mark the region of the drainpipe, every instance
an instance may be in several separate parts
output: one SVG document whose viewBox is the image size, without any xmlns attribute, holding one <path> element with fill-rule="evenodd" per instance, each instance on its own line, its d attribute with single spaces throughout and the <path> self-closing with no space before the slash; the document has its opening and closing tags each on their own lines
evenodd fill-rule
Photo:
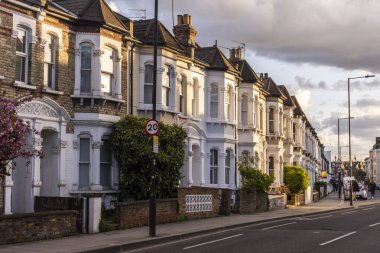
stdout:
<svg viewBox="0 0 380 253">
<path fill-rule="evenodd" d="M 238 102 L 237 104 L 238 98 L 238 89 L 240 80 L 238 78 L 237 86 L 236 84 L 235 91 L 235 120 L 237 120 L 237 122 L 235 125 L 235 185 L 236 189 L 238 188 L 237 185 L 237 181 L 238 161 L 238 119 L 239 121 L 238 115 L 239 111 L 238 110 Z"/>
<path fill-rule="evenodd" d="M 133 50 L 136 45 L 137 44 L 133 42 L 131 43 L 130 56 L 130 114 L 133 115 L 133 64 L 134 60 L 133 55 Z"/>
</svg>

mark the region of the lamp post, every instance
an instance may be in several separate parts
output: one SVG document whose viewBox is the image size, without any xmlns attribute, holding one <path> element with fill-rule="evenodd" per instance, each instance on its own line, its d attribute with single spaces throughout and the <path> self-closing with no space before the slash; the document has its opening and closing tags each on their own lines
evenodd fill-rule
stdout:
<svg viewBox="0 0 380 253">
<path fill-rule="evenodd" d="M 364 76 L 354 77 L 348 78 L 348 121 L 349 139 L 349 163 L 351 179 L 350 180 L 350 206 L 352 206 L 353 205 L 352 198 L 353 191 L 352 186 L 352 168 L 351 149 L 351 120 L 350 99 L 350 80 L 355 79 L 366 78 L 375 77 L 375 75 L 366 75 Z"/>
</svg>

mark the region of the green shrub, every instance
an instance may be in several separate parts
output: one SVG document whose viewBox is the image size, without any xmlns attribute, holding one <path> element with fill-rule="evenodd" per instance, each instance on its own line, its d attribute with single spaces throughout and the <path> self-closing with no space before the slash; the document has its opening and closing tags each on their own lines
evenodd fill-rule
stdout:
<svg viewBox="0 0 380 253">
<path fill-rule="evenodd" d="M 123 201 L 127 197 L 131 197 L 137 200 L 144 200 L 149 199 L 151 184 L 151 170 L 153 166 L 152 151 L 152 138 L 145 132 L 144 128 L 147 118 L 140 118 L 130 115 L 117 122 L 114 126 L 114 130 L 111 139 L 112 150 L 119 165 L 120 173 L 120 180 L 119 185 L 121 193 L 119 198 Z M 181 178 L 181 169 L 183 165 L 184 155 L 184 150 L 183 145 L 187 135 L 185 131 L 181 126 L 175 125 L 168 125 L 160 122 L 160 130 L 158 134 L 159 140 L 159 151 L 156 155 L 156 194 L 157 198 L 167 198 L 174 197 L 177 193 L 178 182 Z"/>
<path fill-rule="evenodd" d="M 289 189 L 292 194 L 299 194 L 304 192 L 308 186 L 309 184 L 309 177 L 305 170 L 301 167 L 299 166 L 295 166 L 285 165 L 284 168 L 284 183 Z"/>
<path fill-rule="evenodd" d="M 269 190 L 270 186 L 274 181 L 274 179 L 273 175 L 269 175 L 262 172 L 254 168 L 250 167 L 246 164 L 244 163 L 239 166 L 239 170 L 241 174 L 242 178 L 243 187 L 242 188 L 243 190 L 256 189 L 257 193 L 265 192 Z"/>
</svg>

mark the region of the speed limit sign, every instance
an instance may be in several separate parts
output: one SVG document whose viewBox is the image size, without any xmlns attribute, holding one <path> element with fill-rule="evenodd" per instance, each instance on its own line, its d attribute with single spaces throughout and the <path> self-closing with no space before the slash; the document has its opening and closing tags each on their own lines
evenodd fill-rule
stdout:
<svg viewBox="0 0 380 253">
<path fill-rule="evenodd" d="M 152 136 L 156 135 L 159 131 L 159 122 L 154 119 L 150 119 L 150 121 L 149 119 L 145 125 L 145 130 L 148 134 Z"/>
</svg>

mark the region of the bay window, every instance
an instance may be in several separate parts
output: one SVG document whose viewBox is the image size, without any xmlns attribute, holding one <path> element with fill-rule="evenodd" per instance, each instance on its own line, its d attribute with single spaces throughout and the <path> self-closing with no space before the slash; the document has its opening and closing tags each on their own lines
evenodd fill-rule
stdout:
<svg viewBox="0 0 380 253">
<path fill-rule="evenodd" d="M 211 89 L 210 100 L 210 117 L 213 118 L 218 118 L 218 87 L 216 85 L 212 85 Z"/>
<path fill-rule="evenodd" d="M 115 62 L 116 54 L 115 50 L 109 47 L 105 47 L 104 50 L 101 61 L 101 92 L 102 92 L 108 95 L 112 95 L 112 89 L 114 89 L 114 79 L 115 73 L 114 75 L 115 69 Z"/>
<path fill-rule="evenodd" d="M 218 182 L 218 150 L 216 149 L 211 149 L 210 152 L 210 184 L 217 184 Z"/>
<path fill-rule="evenodd" d="M 152 104 L 153 88 L 153 65 L 145 65 L 144 85 L 144 103 L 147 104 Z"/>
</svg>

